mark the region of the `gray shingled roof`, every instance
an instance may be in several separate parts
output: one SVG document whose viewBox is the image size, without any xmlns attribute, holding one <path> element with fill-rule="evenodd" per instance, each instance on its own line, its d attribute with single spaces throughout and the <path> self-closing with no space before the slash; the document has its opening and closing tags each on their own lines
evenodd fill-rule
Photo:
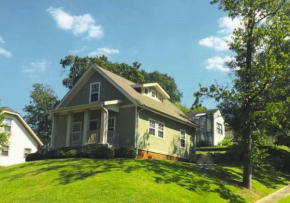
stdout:
<svg viewBox="0 0 290 203">
<path fill-rule="evenodd" d="M 114 81 L 120 87 L 126 92 L 135 100 L 141 105 L 144 105 L 152 109 L 168 115 L 174 118 L 189 124 L 193 126 L 197 126 L 193 122 L 189 120 L 189 119 L 186 115 L 167 99 L 165 99 L 161 102 L 157 101 L 139 93 L 131 86 L 136 84 L 126 79 L 107 70 L 97 66 L 96 68 L 100 69 L 100 70 Z"/>
<path fill-rule="evenodd" d="M 209 109 L 211 110 L 206 110 L 198 111 L 190 112 L 186 114 L 188 117 L 193 117 L 197 115 L 197 114 L 206 113 L 204 114 L 209 115 L 213 114 L 219 110 L 220 109 Z"/>
<path fill-rule="evenodd" d="M 7 111 L 19 114 L 19 113 L 15 111 L 11 108 L 7 106 L 3 107 L 0 107 L 2 109 L 6 111 Z"/>
</svg>

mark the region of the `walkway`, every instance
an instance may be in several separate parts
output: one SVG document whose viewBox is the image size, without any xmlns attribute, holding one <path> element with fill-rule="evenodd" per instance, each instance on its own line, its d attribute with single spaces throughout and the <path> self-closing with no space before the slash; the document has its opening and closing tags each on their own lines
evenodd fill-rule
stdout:
<svg viewBox="0 0 290 203">
<path fill-rule="evenodd" d="M 290 184 L 273 193 L 263 198 L 256 202 L 257 203 L 274 203 L 283 198 L 289 195 L 290 195 Z"/>
</svg>

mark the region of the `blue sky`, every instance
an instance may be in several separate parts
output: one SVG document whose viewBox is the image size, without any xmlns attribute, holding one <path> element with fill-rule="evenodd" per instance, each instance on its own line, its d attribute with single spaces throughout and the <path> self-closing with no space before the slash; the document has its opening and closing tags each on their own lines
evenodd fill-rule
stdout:
<svg viewBox="0 0 290 203">
<path fill-rule="evenodd" d="M 35 82 L 49 84 L 56 92 L 60 100 L 68 90 L 62 86 L 62 80 L 66 74 L 59 63 L 61 59 L 70 54 L 82 56 L 106 54 L 111 61 L 131 64 L 135 61 L 142 63 L 141 67 L 147 71 L 153 71 L 157 70 L 162 73 L 167 73 L 174 78 L 179 88 L 183 93 L 182 103 L 190 107 L 194 100 L 193 94 L 198 88 L 198 84 L 209 85 L 217 81 L 223 84 L 229 71 L 224 65 L 225 61 L 230 60 L 231 56 L 227 46 L 231 31 L 237 26 L 237 22 L 226 17 L 226 13 L 218 10 L 216 5 L 210 5 L 210 1 L 202 0 L 164 0 L 152 1 L 130 0 L 123 1 L 119 0 L 91 0 L 77 1 L 73 0 L 61 1 L 18 1 L 2 0 L 0 8 L 0 92 L 1 106 L 9 106 L 23 115 L 23 107 L 28 104 L 30 100 L 29 95 Z M 203 104 L 208 108 L 214 108 L 216 104 L 212 101 L 207 101 Z"/>
</svg>

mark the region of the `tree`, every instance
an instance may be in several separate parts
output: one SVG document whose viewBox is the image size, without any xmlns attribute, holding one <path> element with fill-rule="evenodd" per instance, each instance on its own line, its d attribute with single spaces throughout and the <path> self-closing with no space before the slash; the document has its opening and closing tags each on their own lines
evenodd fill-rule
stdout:
<svg viewBox="0 0 290 203">
<path fill-rule="evenodd" d="M 2 131 L 5 126 L 4 119 L 5 121 L 5 116 L 3 112 L 3 109 L 0 108 L 0 148 L 3 145 L 7 144 L 9 137 L 9 133 L 8 133 L 4 131 Z"/>
<path fill-rule="evenodd" d="M 185 114 L 191 111 L 189 110 L 191 109 L 189 109 L 184 105 L 183 105 L 180 103 L 175 103 L 175 106 Z"/>
<path fill-rule="evenodd" d="M 33 89 L 30 93 L 30 96 L 32 100 L 29 105 L 26 105 L 23 110 L 27 114 L 23 117 L 29 125 L 42 141 L 46 141 L 50 137 L 51 133 L 52 124 L 50 120 L 48 118 L 49 114 L 49 110 L 53 109 L 56 105 L 58 102 L 57 97 L 54 91 L 49 85 L 45 85 L 37 83 L 37 84 L 32 85 Z"/>
<path fill-rule="evenodd" d="M 284 96 L 283 101 L 276 92 L 285 93 L 285 86 L 280 85 L 281 81 L 287 81 L 287 75 L 285 72 L 289 73 L 290 53 L 282 48 L 288 43 L 290 30 L 289 11 L 290 6 L 288 0 L 218 0 L 214 0 L 210 3 L 219 3 L 219 9 L 227 12 L 231 18 L 238 18 L 241 22 L 241 27 L 235 30 L 231 41 L 229 44 L 230 48 L 235 54 L 234 60 L 226 64 L 231 68 L 233 76 L 232 84 L 228 87 L 224 87 L 220 85 L 211 85 L 209 88 L 200 86 L 200 90 L 195 93 L 196 98 L 195 103 L 197 105 L 202 97 L 206 97 L 215 98 L 218 102 L 222 101 L 222 105 L 228 110 L 227 114 L 233 118 L 235 122 L 231 126 L 237 135 L 242 135 L 244 150 L 243 186 L 251 190 L 252 167 L 259 158 L 259 150 L 257 147 L 267 131 L 266 125 L 279 126 L 283 127 L 276 115 L 268 112 L 282 112 L 282 108 L 290 104 L 289 94 Z M 275 104 L 281 104 L 276 108 Z"/>
<path fill-rule="evenodd" d="M 141 83 L 157 82 L 165 89 L 171 98 L 170 100 L 174 103 L 176 102 L 180 102 L 182 94 L 178 89 L 174 79 L 166 74 L 162 74 L 157 71 L 152 73 L 148 73 L 144 70 L 140 70 L 141 64 L 142 63 L 136 62 L 133 63 L 133 66 L 123 63 L 114 63 L 110 62 L 106 56 L 86 57 L 71 56 L 67 56 L 63 59 L 61 59 L 60 63 L 63 69 L 69 68 L 68 77 L 63 80 L 63 85 L 68 88 L 71 89 L 78 80 L 84 73 L 92 64 L 96 64 L 103 68 L 108 70 L 129 80 L 136 83 L 143 84 Z"/>
</svg>

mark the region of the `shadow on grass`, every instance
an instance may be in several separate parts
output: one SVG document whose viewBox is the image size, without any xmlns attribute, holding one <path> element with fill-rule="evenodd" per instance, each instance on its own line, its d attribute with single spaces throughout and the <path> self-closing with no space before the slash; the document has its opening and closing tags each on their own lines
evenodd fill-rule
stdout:
<svg viewBox="0 0 290 203">
<path fill-rule="evenodd" d="M 205 192 L 217 193 L 221 198 L 233 202 L 238 203 L 247 202 L 242 197 L 232 192 L 229 188 L 230 184 L 236 187 L 241 187 L 240 183 L 242 174 L 229 167 L 217 167 L 215 171 L 207 172 L 197 169 L 195 165 L 192 164 L 168 161 L 146 160 L 114 159 L 106 160 L 84 159 L 61 159 L 57 160 L 48 160 L 44 161 L 30 162 L 24 165 L 15 166 L 12 170 L 20 169 L 22 172 L 1 178 L 9 181 L 16 180 L 23 177 L 23 176 L 30 175 L 34 176 L 43 173 L 53 171 L 58 171 L 58 177 L 52 181 L 56 184 L 65 185 L 77 181 L 81 181 L 94 176 L 104 173 L 109 173 L 115 171 L 119 171 L 129 173 L 143 171 L 152 174 L 157 184 L 167 184 L 174 183 L 188 190 L 198 194 L 202 194 Z M 284 184 L 285 180 L 280 179 L 273 175 L 273 171 L 265 170 L 266 171 L 254 174 L 256 180 L 269 187 L 275 187 L 275 184 Z"/>
</svg>

